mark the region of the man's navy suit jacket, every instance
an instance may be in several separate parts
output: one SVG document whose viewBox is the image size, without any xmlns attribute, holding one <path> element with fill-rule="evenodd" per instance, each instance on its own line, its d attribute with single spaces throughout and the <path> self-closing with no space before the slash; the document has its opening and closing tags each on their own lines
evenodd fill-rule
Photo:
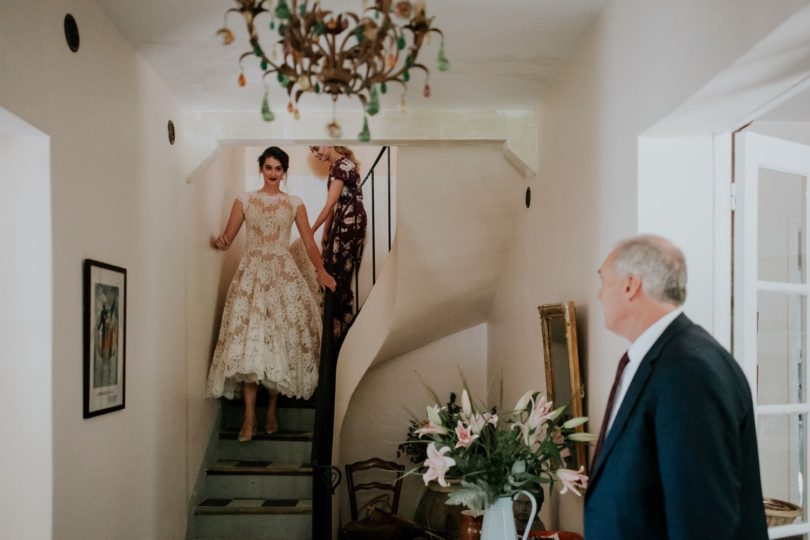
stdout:
<svg viewBox="0 0 810 540">
<path fill-rule="evenodd" d="M 750 390 L 743 372 L 730 354 L 703 329 L 681 314 L 666 329 L 643 359 L 629 387 L 590 473 L 590 483 L 585 496 L 585 533 L 587 540 L 723 539 L 736 540 L 767 540 L 757 449 L 755 418 Z"/>
</svg>

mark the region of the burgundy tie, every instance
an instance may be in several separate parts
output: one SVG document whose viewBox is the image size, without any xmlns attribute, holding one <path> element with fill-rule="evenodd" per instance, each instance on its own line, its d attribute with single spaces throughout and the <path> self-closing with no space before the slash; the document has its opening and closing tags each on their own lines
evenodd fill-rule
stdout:
<svg viewBox="0 0 810 540">
<path fill-rule="evenodd" d="M 628 354 L 625 352 L 618 365 L 616 374 L 609 396 L 606 408 L 606 410 L 601 427 L 592 463 L 595 464 L 605 438 L 608 424 L 609 424 L 613 409 L 615 396 L 619 386 L 623 372 L 629 362 Z"/>
</svg>

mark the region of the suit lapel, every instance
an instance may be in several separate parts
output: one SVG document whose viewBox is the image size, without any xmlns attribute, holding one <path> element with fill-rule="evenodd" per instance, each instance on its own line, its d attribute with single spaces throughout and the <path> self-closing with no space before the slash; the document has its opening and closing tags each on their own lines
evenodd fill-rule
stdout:
<svg viewBox="0 0 810 540">
<path fill-rule="evenodd" d="M 689 318 L 682 313 L 670 324 L 644 357 L 621 403 L 613 424 L 608 432 L 596 461 L 593 465 L 590 477 L 591 486 L 595 483 L 607 457 L 621 434 L 630 415 L 644 391 L 647 381 L 654 370 L 655 362 L 668 342 L 683 329 L 693 324 Z M 603 420 L 608 422 L 608 417 Z"/>
</svg>

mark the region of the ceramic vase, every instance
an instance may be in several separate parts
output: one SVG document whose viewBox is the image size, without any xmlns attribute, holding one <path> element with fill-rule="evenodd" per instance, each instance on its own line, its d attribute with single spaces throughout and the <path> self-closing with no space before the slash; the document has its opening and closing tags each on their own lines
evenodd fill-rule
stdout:
<svg viewBox="0 0 810 540">
<path fill-rule="evenodd" d="M 532 494 L 526 491 L 520 491 L 513 497 L 501 497 L 495 500 L 493 504 L 485 511 L 482 530 L 481 540 L 517 540 L 517 533 L 513 511 L 513 500 L 522 494 L 524 494 L 531 500 L 532 508 L 528 523 L 531 524 L 536 516 L 537 508 L 536 500 Z M 527 540 L 530 527 L 527 527 L 521 540 Z"/>
</svg>

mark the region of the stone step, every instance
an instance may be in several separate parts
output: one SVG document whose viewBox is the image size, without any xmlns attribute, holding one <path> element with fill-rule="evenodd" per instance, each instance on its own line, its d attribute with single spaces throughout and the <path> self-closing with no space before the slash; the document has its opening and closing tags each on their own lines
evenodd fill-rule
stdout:
<svg viewBox="0 0 810 540">
<path fill-rule="evenodd" d="M 225 540 L 229 539 L 250 540 L 310 540 L 312 504 L 310 499 L 299 499 L 223 498 L 217 499 L 211 498 L 205 500 L 195 507 L 193 513 L 193 538 L 200 540 Z"/>
<path fill-rule="evenodd" d="M 219 432 L 219 455 L 221 459 L 242 461 L 249 460 L 294 463 L 302 463 L 310 461 L 312 448 L 312 431 L 284 430 L 271 434 L 257 433 L 250 442 L 237 442 L 238 429 L 227 429 Z"/>
<path fill-rule="evenodd" d="M 277 416 L 280 430 L 309 431 L 313 429 L 315 413 L 314 408 L 308 406 L 304 407 L 283 406 L 277 406 Z M 244 417 L 244 405 L 240 402 L 223 400 L 221 429 L 229 431 L 241 429 Z M 263 428 L 266 411 L 266 406 L 257 406 L 256 411 L 259 429 Z"/>
<path fill-rule="evenodd" d="M 209 498 L 300 499 L 311 498 L 312 488 L 312 469 L 308 463 L 259 461 L 255 460 L 221 460 L 206 468 L 206 492 Z"/>
</svg>

